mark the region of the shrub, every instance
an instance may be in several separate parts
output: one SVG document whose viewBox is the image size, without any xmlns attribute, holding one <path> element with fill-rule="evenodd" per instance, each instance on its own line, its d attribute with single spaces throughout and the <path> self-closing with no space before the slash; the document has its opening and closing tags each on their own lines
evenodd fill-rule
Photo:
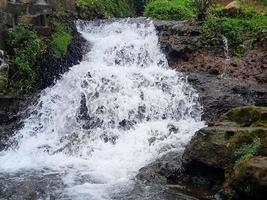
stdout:
<svg viewBox="0 0 267 200">
<path fill-rule="evenodd" d="M 77 6 L 81 11 L 85 11 L 89 10 L 90 11 L 92 10 L 97 13 L 97 16 L 100 17 L 110 18 L 111 17 L 127 17 L 132 16 L 134 15 L 134 11 L 132 6 L 131 5 L 131 1 L 129 0 L 78 0 L 77 2 Z"/>
<path fill-rule="evenodd" d="M 201 21 L 203 21 L 206 17 L 208 13 L 208 11 L 210 8 L 210 7 L 214 5 L 216 1 L 214 0 L 192 0 L 192 5 L 193 5 L 195 10 L 196 10 L 197 15 L 197 19 Z"/>
<path fill-rule="evenodd" d="M 194 12 L 192 8 L 190 7 L 191 1 L 189 0 L 154 0 L 156 1 L 152 1 L 146 5 L 145 9 L 145 13 L 144 13 L 146 17 L 151 17 L 156 19 L 165 20 L 183 20 L 192 18 L 194 16 Z"/>
<path fill-rule="evenodd" d="M 231 18 L 217 18 L 211 17 L 206 20 L 203 24 L 202 28 L 204 39 L 210 43 L 214 43 L 219 37 L 220 39 L 222 35 L 228 38 L 230 47 L 234 50 L 234 55 L 239 56 L 243 54 L 245 49 L 244 46 L 244 42 L 247 40 L 253 40 L 254 44 L 259 38 L 259 34 L 262 37 L 266 37 L 267 29 L 267 16 L 257 16 L 249 19 Z"/>
<path fill-rule="evenodd" d="M 38 36 L 36 32 L 31 25 L 21 23 L 7 30 L 7 44 L 9 51 L 9 55 L 13 55 L 12 56 L 9 62 L 12 66 L 14 64 L 18 67 L 20 74 L 28 78 L 33 79 L 35 75 L 34 67 L 39 56 L 41 55 L 42 51 L 42 45 L 43 47 L 42 41 Z"/>
<path fill-rule="evenodd" d="M 53 32 L 52 36 L 51 47 L 52 53 L 55 58 L 59 58 L 65 55 L 67 52 L 68 45 L 69 45 L 72 39 L 72 35 L 67 29 L 63 23 L 53 21 Z"/>
</svg>

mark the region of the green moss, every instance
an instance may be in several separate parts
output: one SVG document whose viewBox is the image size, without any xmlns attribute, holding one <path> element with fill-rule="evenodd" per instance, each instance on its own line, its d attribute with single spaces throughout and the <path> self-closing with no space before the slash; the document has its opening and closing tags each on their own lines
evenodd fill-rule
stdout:
<svg viewBox="0 0 267 200">
<path fill-rule="evenodd" d="M 82 11 L 87 11 L 87 10 L 96 12 L 99 18 L 100 17 L 108 18 L 113 17 L 126 17 L 133 16 L 134 14 L 134 10 L 132 6 L 132 4 L 130 0 L 78 0 L 77 3 L 78 8 Z"/>
<path fill-rule="evenodd" d="M 55 58 L 59 58 L 65 55 L 66 55 L 68 47 L 72 39 L 72 35 L 70 31 L 68 31 L 64 24 L 59 22 L 54 21 L 53 24 L 53 32 L 52 36 L 51 47 L 52 53 Z"/>
<path fill-rule="evenodd" d="M 233 18 L 223 18 L 209 17 L 203 24 L 202 28 L 204 40 L 212 44 L 216 44 L 219 38 L 223 35 L 228 38 L 229 42 L 230 48 L 233 49 L 233 54 L 239 56 L 245 54 L 245 49 L 244 42 L 248 40 L 252 40 L 255 44 L 258 39 L 262 39 L 262 37 L 267 38 L 267 16 L 256 16 L 249 19 Z M 261 38 L 258 36 L 261 35 Z"/>
<path fill-rule="evenodd" d="M 232 109 L 231 111 L 226 114 L 226 119 L 230 121 L 233 121 L 237 123 L 242 127 L 250 127 L 248 126 L 255 127 L 259 127 L 257 126 L 263 127 L 267 127 L 267 109 L 263 107 L 255 107 L 251 106 L 253 107 L 244 107 Z"/>
<path fill-rule="evenodd" d="M 164 0 L 154 0 L 156 1 L 152 1 L 146 5 L 145 10 L 145 16 L 157 19 L 164 20 L 183 20 L 192 18 L 195 14 L 193 8 L 190 7 L 191 1 L 189 0 L 168 0 L 170 1 Z"/>
</svg>

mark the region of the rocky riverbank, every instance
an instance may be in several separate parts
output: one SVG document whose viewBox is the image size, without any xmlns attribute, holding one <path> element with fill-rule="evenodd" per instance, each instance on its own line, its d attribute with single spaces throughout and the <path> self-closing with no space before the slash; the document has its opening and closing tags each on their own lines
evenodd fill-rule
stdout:
<svg viewBox="0 0 267 200">
<path fill-rule="evenodd" d="M 213 51 L 206 47 L 202 46 L 200 30 L 198 26 L 188 24 L 184 22 L 165 22 L 161 21 L 155 23 L 159 33 L 162 49 L 166 54 L 171 66 L 185 73 L 188 81 L 198 92 L 203 108 L 203 118 L 209 126 L 197 132 L 183 154 L 176 152 L 169 153 L 153 163 L 141 169 L 137 177 L 143 184 L 151 185 L 165 185 L 166 191 L 174 190 L 192 194 L 201 199 L 264 199 L 267 189 L 266 164 L 266 107 L 235 107 L 255 105 L 267 107 L 266 66 L 265 56 L 267 52 L 265 48 L 248 53 L 245 57 L 240 59 L 234 58 L 228 65 L 227 71 L 221 70 L 226 67 L 223 55 L 223 47 L 215 47 Z M 254 71 L 244 70 L 245 66 L 249 66 Z M 205 60 L 204 64 L 198 59 Z M 222 64 L 218 64 L 218 57 Z M 257 54 L 253 53 L 259 51 Z"/>
<path fill-rule="evenodd" d="M 169 61 L 170 66 L 185 73 L 187 80 L 198 92 L 203 108 L 203 118 L 210 126 L 199 131 L 187 147 L 184 155 L 179 152 L 173 152 L 141 169 L 137 177 L 138 182 L 135 194 L 149 192 L 154 194 L 156 199 L 196 199 L 186 193 L 194 194 L 194 196 L 206 199 L 213 199 L 217 197 L 228 199 L 245 198 L 255 198 L 261 199 L 265 194 L 266 154 L 261 152 L 257 138 L 266 138 L 265 122 L 266 108 L 252 108 L 252 114 L 248 122 L 241 123 L 234 118 L 224 117 L 219 121 L 220 116 L 235 107 L 252 105 L 261 106 L 267 106 L 267 89 L 265 79 L 265 51 L 262 47 L 256 55 L 256 62 L 252 61 L 254 57 L 248 56 L 238 60 L 237 66 L 230 64 L 226 76 L 220 76 L 226 73 L 213 57 L 219 57 L 224 64 L 223 46 L 214 47 L 213 51 L 208 47 L 203 47 L 201 39 L 201 32 L 199 26 L 184 21 L 180 22 L 157 21 L 155 24 L 159 34 L 161 46 Z M 9 143 L 10 135 L 22 125 L 20 121 L 28 112 L 22 112 L 30 102 L 34 101 L 40 89 L 53 85 L 55 80 L 63 73 L 81 60 L 83 49 L 83 40 L 72 24 L 70 25 L 74 33 L 72 42 L 69 46 L 67 54 L 59 59 L 55 59 L 48 53 L 40 62 L 40 68 L 42 77 L 36 93 L 28 98 L 22 97 L 0 97 L 1 104 L 0 121 L 0 150 L 5 149 Z M 234 137 L 247 132 L 257 135 L 251 140 L 242 142 L 235 147 L 236 151 L 244 145 L 256 145 L 257 151 L 240 167 L 248 170 L 249 174 L 243 174 L 235 171 L 234 166 L 237 161 L 232 156 L 235 151 L 227 144 Z M 245 67 L 238 68 L 240 60 L 255 70 L 253 73 L 245 71 Z M 145 196 L 133 196 L 128 199 L 143 199 Z M 205 62 L 201 63 L 198 59 L 199 55 L 204 56 Z M 243 72 L 242 76 L 234 76 L 241 68 Z M 143 191 L 146 186 L 151 188 L 147 191 Z M 231 69 L 236 69 L 235 73 L 231 73 Z M 181 197 L 181 190 L 186 194 Z M 246 58 L 251 59 L 251 62 L 247 62 Z M 243 186 L 243 180 L 248 184 Z M 154 191 L 165 191 L 165 193 L 156 192 Z M 237 117 L 242 119 L 242 114 Z M 250 187 L 256 183 L 256 187 Z M 254 119 L 254 114 L 258 117 Z M 267 141 L 263 140 L 263 145 Z"/>
<path fill-rule="evenodd" d="M 263 106 L 267 106 L 267 81 L 265 81 L 267 74 L 266 54 L 267 52 L 266 46 L 263 42 L 257 51 L 253 50 L 244 57 L 239 59 L 233 57 L 225 71 L 225 62 L 223 41 L 219 46 L 206 46 L 201 34 L 201 27 L 197 24 L 193 24 L 187 21 L 155 21 L 155 25 L 158 32 L 160 44 L 167 57 L 170 67 L 174 68 L 188 76 L 188 80 L 198 92 L 200 96 L 200 100 L 203 106 L 203 119 L 209 123 L 212 122 L 224 113 L 235 107 L 252 105 Z M 220 58 L 220 63 L 217 62 Z"/>
</svg>

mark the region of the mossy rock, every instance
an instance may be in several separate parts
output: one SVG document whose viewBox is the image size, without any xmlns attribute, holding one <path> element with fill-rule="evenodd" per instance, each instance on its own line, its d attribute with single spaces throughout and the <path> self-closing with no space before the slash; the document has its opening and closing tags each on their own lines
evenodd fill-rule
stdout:
<svg viewBox="0 0 267 200">
<path fill-rule="evenodd" d="M 266 197 L 267 193 L 267 157 L 260 156 L 256 156 L 247 159 L 240 163 L 239 167 L 235 169 L 234 174 L 231 179 L 229 184 L 234 188 L 237 190 L 241 197 L 243 196 L 247 198 L 249 197 L 252 199 L 263 199 Z"/>
<path fill-rule="evenodd" d="M 267 127 L 267 108 L 265 107 L 259 107 L 252 106 L 248 107 L 241 107 L 233 109 L 227 113 L 224 117 L 224 120 L 237 123 L 240 127 Z"/>
</svg>

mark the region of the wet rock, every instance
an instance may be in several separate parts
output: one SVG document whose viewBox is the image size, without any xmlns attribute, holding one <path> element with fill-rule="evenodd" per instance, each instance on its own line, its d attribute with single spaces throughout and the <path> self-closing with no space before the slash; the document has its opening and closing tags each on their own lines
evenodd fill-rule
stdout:
<svg viewBox="0 0 267 200">
<path fill-rule="evenodd" d="M 169 61 L 174 62 L 177 60 L 182 59 L 187 59 L 188 55 L 197 49 L 201 47 L 201 32 L 200 27 L 189 23 L 188 21 L 155 21 L 154 23 L 156 28 L 158 32 L 160 44 L 163 51 L 167 56 Z"/>
<path fill-rule="evenodd" d="M 62 74 L 66 72 L 73 66 L 79 63 L 82 59 L 85 47 L 86 41 L 76 29 L 75 25 L 73 21 L 67 18 L 65 19 L 61 19 L 68 23 L 68 27 L 72 30 L 73 34 L 73 38 L 71 43 L 68 47 L 68 50 L 66 55 L 58 59 L 54 58 L 54 57 L 51 52 L 49 52 L 40 60 L 38 64 L 41 76 L 39 82 L 39 89 L 43 89 L 54 84 L 56 80 L 60 78 Z"/>
<path fill-rule="evenodd" d="M 120 128 L 124 130 L 129 130 L 134 127 L 134 125 L 137 123 L 134 121 L 130 121 L 125 119 L 120 122 L 119 123 Z"/>
<path fill-rule="evenodd" d="M 170 184 L 176 182 L 176 178 L 180 172 L 181 170 L 181 156 L 182 156 L 181 152 L 170 152 L 165 155 L 159 159 L 143 168 L 140 169 L 138 175 L 135 177 L 145 183 L 153 183 Z"/>
<path fill-rule="evenodd" d="M 86 98 L 85 94 L 81 94 L 81 97 L 80 106 L 78 118 L 81 120 L 85 120 L 90 118 L 88 112 L 88 110 L 86 102 Z"/>
<path fill-rule="evenodd" d="M 14 174 L 0 174 L 0 199 L 19 200 L 28 200 L 49 199 L 54 200 L 63 198 L 63 195 L 59 193 L 59 189 L 63 189 L 64 185 L 59 174 L 52 173 L 42 174 L 42 172 L 28 172 L 27 176 L 23 173 L 19 174 L 20 173 Z"/>
<path fill-rule="evenodd" d="M 211 75 L 204 73 L 185 73 L 188 77 L 188 81 L 197 91 L 199 95 L 201 104 L 203 105 L 203 114 L 202 118 L 209 124 L 215 121 L 223 114 L 227 112 L 231 109 L 236 107 L 253 105 L 260 106 L 267 106 L 267 88 L 260 85 L 251 84 L 235 80 L 228 78 L 224 78 Z"/>
</svg>

